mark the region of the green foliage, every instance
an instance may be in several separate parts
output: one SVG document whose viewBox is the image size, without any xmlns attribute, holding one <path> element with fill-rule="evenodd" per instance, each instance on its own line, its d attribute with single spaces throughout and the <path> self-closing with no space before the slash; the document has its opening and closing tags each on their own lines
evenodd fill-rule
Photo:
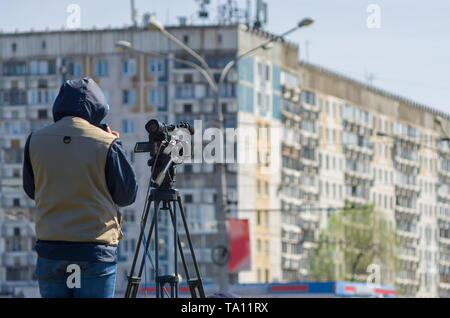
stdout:
<svg viewBox="0 0 450 318">
<path fill-rule="evenodd" d="M 384 214 L 375 210 L 374 205 L 370 205 L 357 208 L 348 205 L 343 210 L 336 213 L 330 217 L 327 229 L 322 230 L 318 243 L 313 252 L 311 263 L 312 278 L 319 281 L 336 280 L 365 281 L 368 275 L 367 268 L 370 264 L 377 264 L 382 267 L 381 283 L 391 283 L 389 277 L 394 277 L 396 265 L 396 252 L 397 243 L 395 231 L 390 226 Z"/>
</svg>

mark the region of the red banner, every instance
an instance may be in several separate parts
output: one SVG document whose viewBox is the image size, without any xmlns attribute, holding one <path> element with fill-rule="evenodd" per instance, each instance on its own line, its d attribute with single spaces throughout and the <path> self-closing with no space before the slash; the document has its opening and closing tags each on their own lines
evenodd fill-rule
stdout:
<svg viewBox="0 0 450 318">
<path fill-rule="evenodd" d="M 228 218 L 227 223 L 229 246 L 230 256 L 229 260 L 228 267 L 229 272 L 233 273 L 244 270 L 251 270 L 250 238 L 249 231 L 249 224 L 248 219 Z"/>
</svg>

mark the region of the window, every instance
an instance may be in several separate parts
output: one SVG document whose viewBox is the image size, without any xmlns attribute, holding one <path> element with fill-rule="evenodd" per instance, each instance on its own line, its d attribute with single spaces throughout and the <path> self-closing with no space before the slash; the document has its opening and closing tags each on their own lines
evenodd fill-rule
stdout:
<svg viewBox="0 0 450 318">
<path fill-rule="evenodd" d="M 20 171 L 22 170 L 18 169 L 13 169 L 13 177 L 15 178 L 19 178 L 21 175 Z"/>
<path fill-rule="evenodd" d="M 123 73 L 124 75 L 128 75 L 133 76 L 131 75 L 136 75 L 136 61 L 133 59 L 129 59 L 131 60 L 124 61 L 123 66 Z"/>
<path fill-rule="evenodd" d="M 195 98 L 195 86 L 193 85 L 184 85 L 182 86 L 177 86 L 176 89 L 176 93 L 175 91 L 176 98 L 186 99 L 189 98 Z"/>
<path fill-rule="evenodd" d="M 163 88 L 161 87 L 157 87 L 155 88 L 151 88 L 149 91 L 149 101 L 150 105 L 163 105 Z"/>
<path fill-rule="evenodd" d="M 131 209 L 126 209 L 124 210 L 123 211 L 123 218 L 124 222 L 135 222 L 135 211 Z"/>
<path fill-rule="evenodd" d="M 188 203 L 192 203 L 193 201 L 193 195 L 191 194 L 186 194 L 185 197 L 185 202 Z"/>
<path fill-rule="evenodd" d="M 31 61 L 29 65 L 29 73 L 32 75 L 37 75 L 38 73 L 38 66 L 37 61 Z"/>
<path fill-rule="evenodd" d="M 157 75 L 163 73 L 164 61 L 160 59 L 151 59 L 149 62 L 149 68 L 148 70 L 150 75 Z"/>
<path fill-rule="evenodd" d="M 136 103 L 136 91 L 134 90 L 123 90 L 122 100 L 123 104 L 130 105 L 135 105 Z"/>
<path fill-rule="evenodd" d="M 38 110 L 38 119 L 46 119 L 48 118 L 48 114 L 47 110 L 43 109 L 45 110 Z"/>
<path fill-rule="evenodd" d="M 81 61 L 77 61 L 69 64 L 69 69 L 68 71 L 70 75 L 77 77 L 81 77 L 83 73 L 82 67 L 82 63 Z"/>
<path fill-rule="evenodd" d="M 302 101 L 309 104 L 314 105 L 316 105 L 316 97 L 315 93 L 305 90 L 303 90 L 301 96 Z"/>
<path fill-rule="evenodd" d="M 123 120 L 122 123 L 122 130 L 124 134 L 134 134 L 135 132 L 135 122 L 132 120 Z"/>
<path fill-rule="evenodd" d="M 27 66 L 26 62 L 4 62 L 3 65 L 3 75 L 6 76 L 25 75 L 27 71 Z"/>
<path fill-rule="evenodd" d="M 183 38 L 183 42 L 186 44 L 188 44 L 189 40 L 189 36 L 188 35 L 184 35 Z"/>
<path fill-rule="evenodd" d="M 39 69 L 39 74 L 48 74 L 49 69 L 48 65 L 49 66 L 47 61 L 40 61 L 38 65 Z"/>
<path fill-rule="evenodd" d="M 183 105 L 184 113 L 192 113 L 192 104 L 185 104 Z"/>
<path fill-rule="evenodd" d="M 95 63 L 95 76 L 107 76 L 109 75 L 108 62 L 107 60 L 100 60 Z"/>
<path fill-rule="evenodd" d="M 191 74 L 184 74 L 183 78 L 183 82 L 186 83 L 192 83 L 193 81 L 193 75 Z"/>
</svg>

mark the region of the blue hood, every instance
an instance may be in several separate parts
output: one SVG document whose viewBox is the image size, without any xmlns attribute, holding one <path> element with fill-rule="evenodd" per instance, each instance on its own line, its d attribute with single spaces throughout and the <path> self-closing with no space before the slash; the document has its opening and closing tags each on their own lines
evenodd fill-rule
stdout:
<svg viewBox="0 0 450 318">
<path fill-rule="evenodd" d="M 91 78 L 84 78 L 80 80 L 68 80 L 62 85 L 53 106 L 53 117 L 55 122 L 67 116 L 71 116 L 83 118 L 97 127 L 109 112 L 109 106 L 101 89 Z"/>
</svg>

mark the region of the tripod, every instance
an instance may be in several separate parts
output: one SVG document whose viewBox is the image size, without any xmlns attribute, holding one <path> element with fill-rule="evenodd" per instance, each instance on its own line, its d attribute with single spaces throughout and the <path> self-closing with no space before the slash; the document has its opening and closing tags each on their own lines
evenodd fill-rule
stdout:
<svg viewBox="0 0 450 318">
<path fill-rule="evenodd" d="M 155 249 L 155 268 L 156 298 L 163 298 L 166 285 L 170 285 L 170 298 L 178 298 L 178 250 L 179 250 L 187 281 L 192 298 L 205 298 L 205 295 L 201 278 L 190 236 L 182 204 L 181 197 L 177 189 L 168 188 L 170 189 L 153 188 L 148 196 L 146 200 L 140 233 L 130 273 L 127 277 L 128 281 L 125 298 L 136 298 L 141 279 L 145 261 L 153 232 L 155 229 L 154 251 Z M 173 227 L 174 239 L 174 274 L 170 275 L 159 275 L 158 242 L 158 217 L 160 210 L 169 212 Z M 197 278 L 191 279 L 189 273 L 181 243 L 177 230 L 177 204 L 179 208 L 185 231 Z M 150 208 L 153 202 L 154 212 L 147 238 L 145 236 L 145 229 Z M 137 276 L 135 272 L 143 237 L 145 245 Z M 162 202 L 162 208 L 159 207 Z"/>
</svg>

